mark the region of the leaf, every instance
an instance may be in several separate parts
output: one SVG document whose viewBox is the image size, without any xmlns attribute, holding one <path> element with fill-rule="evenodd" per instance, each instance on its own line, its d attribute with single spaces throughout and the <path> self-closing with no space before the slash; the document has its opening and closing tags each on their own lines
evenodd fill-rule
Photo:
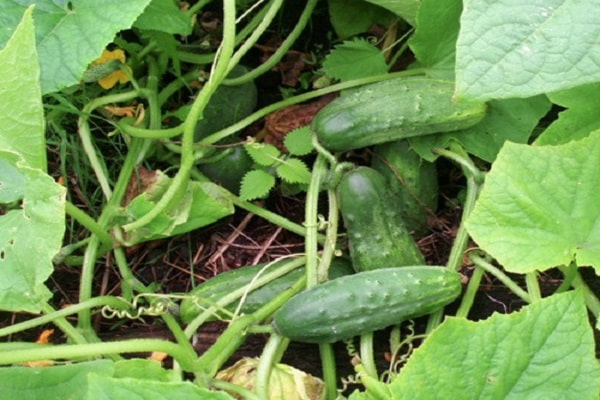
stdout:
<svg viewBox="0 0 600 400">
<path fill-rule="evenodd" d="M 248 144 L 244 145 L 244 147 L 249 155 L 253 160 L 253 161 L 262 166 L 270 166 L 276 163 L 281 155 L 281 152 L 274 146 L 270 144 L 253 142 Z"/>
<path fill-rule="evenodd" d="M 309 169 L 304 162 L 298 159 L 294 158 L 289 158 L 279 165 L 277 166 L 276 171 L 280 178 L 289 183 L 309 183 L 311 179 L 311 173 Z"/>
<path fill-rule="evenodd" d="M 417 13 L 422 0 L 365 0 L 373 4 L 375 4 L 383 8 L 387 9 L 396 15 L 401 17 L 405 20 L 410 24 L 414 26 Z"/>
<path fill-rule="evenodd" d="M 495 314 L 486 320 L 477 322 L 451 317 L 447 318 L 412 355 L 400 373 L 389 386 L 396 399 L 427 400 L 432 399 L 505 399 L 509 400 L 536 399 L 576 400 L 597 398 L 600 390 L 600 368 L 594 354 L 594 340 L 583 298 L 580 292 L 569 292 L 550 296 L 509 315 Z"/>
<path fill-rule="evenodd" d="M 39 78 L 39 64 L 35 46 L 34 27 L 32 16 L 32 8 L 28 8 L 7 44 L 0 52 L 0 107 L 0 125 L 3 129 L 0 133 L 0 149 L 18 153 L 28 166 L 46 171 L 46 147 L 44 127 L 44 119 Z"/>
<path fill-rule="evenodd" d="M 326 75 L 331 78 L 343 81 L 362 78 L 386 73 L 388 68 L 382 51 L 368 41 L 363 39 L 356 39 L 349 41 L 344 41 L 342 44 L 338 45 L 328 54 L 323 62 L 322 68 Z"/>
<path fill-rule="evenodd" d="M 107 399 L 116 400 L 127 400 L 131 399 L 142 400 L 233 400 L 233 398 L 224 392 L 217 392 L 202 388 L 190 382 L 181 382 L 175 383 L 163 382 L 159 382 L 143 379 L 124 378 L 118 379 L 104 375 L 90 374 L 88 378 L 87 395 L 82 399 L 89 400 Z"/>
<path fill-rule="evenodd" d="M 434 161 L 439 155 L 432 153 L 432 148 L 445 148 L 453 141 L 459 142 L 469 153 L 489 162 L 493 162 L 506 140 L 517 143 L 527 143 L 532 133 L 542 117 L 546 115 L 551 105 L 545 96 L 538 96 L 527 99 L 513 99 L 493 100 L 488 103 L 487 114 L 481 122 L 472 127 L 457 131 L 446 133 L 410 138 L 411 145 L 425 160 Z"/>
<path fill-rule="evenodd" d="M 275 185 L 275 177 L 262 170 L 252 170 L 245 174 L 241 182 L 240 195 L 240 199 L 247 201 L 266 197 L 270 191 Z"/>
<path fill-rule="evenodd" d="M 34 14 L 37 48 L 41 70 L 41 87 L 43 95 L 66 87 L 78 83 L 90 62 L 99 56 L 107 44 L 111 42 L 117 32 L 129 28 L 151 0 L 130 0 L 125 2 L 118 0 L 100 0 L 96 1 L 80 0 L 59 1 L 47 0 L 23 0 L 18 2 L 10 1 L 0 2 L 0 24 L 3 28 L 0 32 L 0 45 L 4 45 L 26 9 L 30 5 L 35 4 Z"/>
<path fill-rule="evenodd" d="M 360 33 L 367 32 L 372 25 L 379 23 L 387 24 L 390 20 L 390 14 L 385 10 L 379 7 L 361 0 L 328 0 L 328 4 L 330 19 L 332 25 L 337 35 L 342 40 Z"/>
<path fill-rule="evenodd" d="M 0 186 L 4 186 L 12 195 L 13 201 L 20 200 L 20 205 L 8 210 L 0 216 L 0 310 L 16 311 L 40 312 L 42 306 L 52 295 L 44 284 L 53 271 L 52 259 L 61 248 L 65 227 L 65 189 L 42 171 L 28 167 L 21 161 L 13 161 L 19 157 L 13 153 L 0 152 L 0 172 L 10 172 L 6 175 L 0 173 Z"/>
<path fill-rule="evenodd" d="M 85 362 L 48 367 L 31 368 L 16 366 L 1 368 L 0 392 L 3 399 L 53 400 L 76 399 L 83 399 L 87 390 L 87 377 L 92 372 L 101 375 L 112 375 L 114 370 L 113 362 L 109 360 L 97 360 L 95 361 Z"/>
<path fill-rule="evenodd" d="M 590 265 L 600 272 L 600 203 L 597 196 L 597 189 L 600 185 L 600 131 L 587 138 L 556 146 L 531 146 L 509 143 L 503 147 L 486 178 L 484 187 L 466 223 L 467 230 L 479 246 L 496 258 L 508 271 L 522 273 L 538 270 L 545 270 L 558 265 L 567 265 L 575 259 L 579 265 Z"/>
<path fill-rule="evenodd" d="M 483 0 L 465 0 L 457 46 L 457 60 L 456 71 L 458 96 L 484 100 L 495 98 L 525 97 L 565 89 L 600 80 L 600 48 L 597 44 L 600 33 L 600 0 L 586 1 L 549 0 L 525 2 L 518 0 L 487 1 Z"/>
<path fill-rule="evenodd" d="M 306 155 L 312 152 L 314 149 L 312 142 L 313 137 L 312 132 L 310 126 L 304 126 L 293 130 L 286 134 L 284 138 L 284 144 L 289 153 L 293 155 L 300 156 Z"/>
<path fill-rule="evenodd" d="M 184 12 L 180 10 L 176 3 L 172 1 L 156 0 L 152 0 L 141 15 L 137 19 L 134 24 L 134 27 L 139 29 L 156 30 L 167 33 L 172 34 L 189 35 L 192 31 L 192 22 L 190 17 Z"/>
<path fill-rule="evenodd" d="M 581 139 L 589 135 L 592 131 L 600 129 L 600 121 L 597 114 L 597 105 L 600 101 L 600 83 L 586 85 L 563 91 L 549 94 L 548 97 L 554 103 L 567 109 L 559 113 L 559 117 L 536 139 L 535 144 L 542 145 L 553 145 L 566 143 L 572 140 L 576 140 Z"/>
<path fill-rule="evenodd" d="M 441 78 L 453 79 L 455 64 L 455 50 L 459 29 L 459 20 L 462 9 L 462 0 L 423 0 L 417 14 L 415 31 L 408 43 L 416 58 L 418 68 L 426 68 L 429 76 Z"/>
<path fill-rule="evenodd" d="M 221 189 L 215 183 L 207 182 L 189 181 L 186 191 L 179 203 L 167 209 L 142 228 L 137 230 L 126 233 L 124 243 L 128 246 L 151 240 L 175 236 L 184 233 L 209 225 L 224 217 L 234 213 L 234 208 L 231 200 L 222 195 Z M 155 181 L 139 195 L 132 199 L 121 213 L 120 217 L 122 224 L 137 220 L 150 211 L 162 197 L 172 182 L 172 178 L 157 170 Z"/>
</svg>

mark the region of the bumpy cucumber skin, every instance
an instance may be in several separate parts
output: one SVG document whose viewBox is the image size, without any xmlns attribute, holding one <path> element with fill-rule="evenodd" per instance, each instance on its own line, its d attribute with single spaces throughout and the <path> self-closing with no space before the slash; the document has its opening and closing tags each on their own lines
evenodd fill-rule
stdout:
<svg viewBox="0 0 600 400">
<path fill-rule="evenodd" d="M 403 218 L 409 231 L 418 236 L 422 235 L 425 231 L 428 216 L 437 210 L 439 190 L 438 177 L 436 164 L 423 159 L 411 148 L 408 139 L 400 140 L 375 146 L 371 166 L 385 178 L 387 185 L 395 195 L 399 198 L 401 206 L 399 211 Z"/>
<path fill-rule="evenodd" d="M 398 200 L 388 189 L 382 175 L 371 167 L 362 166 L 346 173 L 341 179 L 337 189 L 339 207 L 347 234 L 351 259 L 354 267 L 357 272 L 394 266 L 415 265 L 425 264 L 424 257 L 410 233 L 399 211 L 400 205 Z"/>
<path fill-rule="evenodd" d="M 275 313 L 272 325 L 276 332 L 295 341 L 311 343 L 331 343 L 369 332 L 375 331 L 408 319 L 429 314 L 452 302 L 461 294 L 461 274 L 443 267 L 427 266 L 409 266 L 401 268 L 389 268 L 363 272 L 328 281 L 296 295 Z"/>
<path fill-rule="evenodd" d="M 326 106 L 316 115 L 312 122 L 312 127 L 321 145 L 332 151 L 346 151 L 405 138 L 458 130 L 470 127 L 480 122 L 485 115 L 486 103 L 463 101 L 453 102 L 454 82 L 425 78 L 399 78 L 379 82 L 361 87 L 343 95 Z"/>
<path fill-rule="evenodd" d="M 180 306 L 180 318 L 185 323 L 189 323 L 204 310 L 199 306 L 207 306 L 206 301 L 215 302 L 231 292 L 247 285 L 266 264 L 263 263 L 251 266 L 245 266 L 219 274 L 200 284 L 189 293 L 190 297 L 183 300 Z M 305 267 L 300 267 L 276 279 L 261 287 L 249 292 L 240 310 L 244 314 L 252 313 L 271 300 L 276 296 L 293 285 L 305 272 Z M 329 274 L 329 279 L 336 279 L 354 272 L 350 262 L 344 258 L 335 258 L 330 265 Z M 272 271 L 285 265 L 286 261 L 279 261 L 270 266 L 268 271 Z M 232 313 L 237 307 L 237 301 L 224 308 Z M 220 313 L 220 317 L 227 318 L 226 313 Z M 218 317 L 211 317 L 212 321 Z"/>
</svg>

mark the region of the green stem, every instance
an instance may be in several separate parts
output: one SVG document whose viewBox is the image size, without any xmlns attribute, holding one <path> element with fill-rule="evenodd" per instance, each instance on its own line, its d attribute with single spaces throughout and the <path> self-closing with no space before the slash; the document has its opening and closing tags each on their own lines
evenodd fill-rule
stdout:
<svg viewBox="0 0 600 400">
<path fill-rule="evenodd" d="M 481 268 L 492 275 L 505 285 L 510 291 L 519 297 L 527 303 L 531 303 L 532 299 L 530 295 L 501 270 L 490 263 L 486 260 L 481 257 L 471 253 L 470 257 L 472 261 L 476 266 Z"/>
<path fill-rule="evenodd" d="M 135 168 L 138 157 L 142 150 L 144 141 L 139 139 L 133 139 L 130 144 L 128 152 L 119 174 L 114 190 L 113 195 L 105 205 L 98 221 L 99 226 L 106 227 L 112 219 L 115 212 L 118 210 L 132 174 Z M 100 247 L 102 243 L 96 235 L 92 234 L 90 241 L 85 251 L 80 280 L 79 297 L 79 302 L 83 303 L 92 298 L 92 290 L 95 266 L 98 256 L 111 249 L 112 245 Z M 91 324 L 91 314 L 89 309 L 84 309 L 79 313 L 78 324 L 78 328 L 91 336 L 94 336 Z"/>
<path fill-rule="evenodd" d="M 104 164 L 100 160 L 92 141 L 92 137 L 89 126 L 88 119 L 91 114 L 95 109 L 108 104 L 132 100 L 139 96 L 139 91 L 130 91 L 128 92 L 109 95 L 97 98 L 89 102 L 83 109 L 78 121 L 78 131 L 83 149 L 98 180 L 100 186 L 106 198 L 110 199 L 112 192 L 108 179 Z"/>
<path fill-rule="evenodd" d="M 263 400 L 269 400 L 269 382 L 273 367 L 275 363 L 275 358 L 282 346 L 285 347 L 289 343 L 289 339 L 283 337 L 275 333 L 270 335 L 269 339 L 263 348 L 256 371 L 255 382 L 255 392 L 258 397 Z"/>
<path fill-rule="evenodd" d="M 186 371 L 190 371 L 193 367 L 193 355 L 189 354 L 181 346 L 168 341 L 156 339 L 135 339 L 122 341 L 95 343 L 68 345 L 52 345 L 42 346 L 30 349 L 22 349 L 14 351 L 8 351 L 0 353 L 0 364 L 5 365 L 22 363 L 39 360 L 94 358 L 104 355 L 160 351 L 168 354 L 174 357 L 182 366 Z"/>
<path fill-rule="evenodd" d="M 463 256 L 468 245 L 469 237 L 465 223 L 475 205 L 477 199 L 483 182 L 484 173 L 477 169 L 467 153 L 459 146 L 453 146 L 451 151 L 443 149 L 434 149 L 435 152 L 444 156 L 456 162 L 460 165 L 463 172 L 466 178 L 466 197 L 463 206 L 461 220 L 446 266 L 448 268 L 455 271 L 459 271 L 462 265 Z M 426 333 L 430 333 L 440 324 L 444 310 L 443 308 L 429 315 L 426 331 Z"/>
<path fill-rule="evenodd" d="M 542 299 L 542 297 L 536 272 L 532 271 L 525 275 L 526 278 L 527 290 L 533 303 Z"/>
<path fill-rule="evenodd" d="M 238 398 L 246 400 L 263 400 L 253 392 L 239 385 L 233 384 L 228 382 L 216 380 L 209 381 L 211 386 L 217 389 L 236 394 Z"/>
<path fill-rule="evenodd" d="M 283 3 L 283 0 L 273 0 L 266 7 L 267 12 L 263 15 L 262 19 L 248 38 L 232 56 L 231 61 L 231 66 L 237 65 L 248 51 L 253 48 L 263 34 L 276 16 Z M 243 84 L 255 78 L 252 78 L 245 80 L 239 80 L 235 78 L 223 81 L 224 84 L 235 85 Z M 276 64 L 275 62 L 267 71 L 271 69 Z"/>
<path fill-rule="evenodd" d="M 475 268 L 470 279 L 465 292 L 462 298 L 461 303 L 456 313 L 456 317 L 463 318 L 467 318 L 469 312 L 474 302 L 475 297 L 480 285 L 481 280 L 483 276 L 484 270 L 481 268 Z"/>
<path fill-rule="evenodd" d="M 280 267 L 273 271 L 269 271 L 261 275 L 254 278 L 252 282 L 245 286 L 237 289 L 217 301 L 215 306 L 209 307 L 197 317 L 185 328 L 184 332 L 187 338 L 190 338 L 206 320 L 216 312 L 218 307 L 224 307 L 239 299 L 247 293 L 251 289 L 257 289 L 274 280 L 304 265 L 306 261 L 306 257 L 299 257 L 289 261 L 286 265 Z"/>
<path fill-rule="evenodd" d="M 117 297 L 109 296 L 103 296 L 97 297 L 78 303 L 57 311 L 51 310 L 45 307 L 43 311 L 47 314 L 9 326 L 0 329 L 0 337 L 10 335 L 22 331 L 44 325 L 50 323 L 57 319 L 60 319 L 77 313 L 84 309 L 90 309 L 103 306 L 108 305 L 116 309 L 125 308 L 129 308 L 130 304 L 124 300 Z"/>
<path fill-rule="evenodd" d="M 231 85 L 238 85 L 252 80 L 266 72 L 270 71 L 283 57 L 289 50 L 295 41 L 296 41 L 310 19 L 310 17 L 318 1 L 319 0 L 308 0 L 304 9 L 292 31 L 288 34 L 286 38 L 279 46 L 269 59 L 263 62 L 255 69 L 239 77 L 226 80 L 226 84 Z"/>
<path fill-rule="evenodd" d="M 326 161 L 322 156 L 318 155 L 314 164 L 310 183 L 307 191 L 305 203 L 305 227 L 306 231 L 305 240 L 305 251 L 307 259 L 306 264 L 307 287 L 310 288 L 318 283 L 317 268 L 318 270 L 318 244 L 317 240 L 318 228 L 318 201 L 320 189 L 326 173 Z"/>
<path fill-rule="evenodd" d="M 573 262 L 568 266 L 563 266 L 559 268 L 564 277 L 563 281 L 556 290 L 555 293 L 561 293 L 569 290 L 572 285 L 572 283 L 576 276 L 578 272 L 578 268 L 575 262 Z"/>
<path fill-rule="evenodd" d="M 600 302 L 594 293 L 589 287 L 583 279 L 578 271 L 576 271 L 575 276 L 572 281 L 572 287 L 582 292 L 584 296 L 584 300 L 587 307 L 597 320 L 600 318 Z M 562 272 L 565 267 L 559 267 Z"/>
<path fill-rule="evenodd" d="M 320 343 L 319 346 L 322 373 L 326 391 L 326 400 L 334 400 L 338 398 L 337 387 L 337 372 L 334 349 L 332 344 L 326 343 Z"/>
<path fill-rule="evenodd" d="M 360 358 L 361 362 L 364 367 L 365 373 L 374 378 L 379 379 L 379 378 L 374 357 L 373 344 L 373 332 L 369 332 L 361 335 L 360 338 Z"/>
<path fill-rule="evenodd" d="M 86 213 L 78 208 L 70 202 L 66 200 L 65 206 L 65 210 L 67 214 L 90 232 L 98 237 L 98 238 L 103 244 L 107 244 L 112 245 L 113 241 L 112 237 L 105 229 Z"/>
<path fill-rule="evenodd" d="M 301 291 L 305 287 L 306 283 L 305 277 L 302 277 L 288 289 L 278 294 L 275 298 L 255 312 L 255 313 L 243 316 L 236 320 L 221 334 L 217 340 L 203 355 L 199 357 L 196 363 L 197 367 L 195 371 L 197 378 L 212 378 L 221 367 L 239 347 L 245 340 L 248 328 L 258 322 L 267 318 L 272 314 L 293 296 Z"/>
</svg>

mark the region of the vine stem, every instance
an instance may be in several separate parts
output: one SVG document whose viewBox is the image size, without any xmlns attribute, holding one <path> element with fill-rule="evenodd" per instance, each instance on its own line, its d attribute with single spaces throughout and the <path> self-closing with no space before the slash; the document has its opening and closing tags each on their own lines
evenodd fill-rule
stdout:
<svg viewBox="0 0 600 400">
<path fill-rule="evenodd" d="M 461 220 L 446 266 L 448 268 L 455 271 L 459 271 L 462 264 L 464 253 L 467 247 L 469 238 L 465 223 L 473 208 L 478 197 L 485 174 L 476 167 L 466 152 L 459 146 L 451 146 L 451 150 L 441 149 L 434 149 L 435 153 L 442 155 L 454 161 L 459 164 L 466 178 L 466 197 L 463 206 Z M 427 334 L 432 332 L 440 323 L 443 315 L 443 308 L 429 315 L 426 331 Z"/>
<path fill-rule="evenodd" d="M 122 226 L 125 231 L 133 231 L 147 225 L 168 208 L 177 203 L 187 187 L 189 177 L 194 161 L 193 149 L 194 145 L 194 129 L 212 95 L 225 77 L 233 51 L 235 36 L 235 0 L 224 0 L 223 5 L 224 14 L 223 25 L 223 40 L 219 48 L 213 70 L 208 80 L 192 104 L 191 108 L 183 124 L 180 167 L 167 190 L 161 198 L 149 212 L 137 220 Z"/>
<path fill-rule="evenodd" d="M 190 353 L 180 345 L 165 340 L 155 339 L 133 339 L 120 341 L 69 345 L 41 345 L 39 347 L 0 352 L 0 364 L 4 365 L 9 364 L 17 364 L 39 360 L 71 359 L 84 358 L 95 358 L 102 355 L 161 351 L 174 357 L 182 366 L 187 371 L 193 370 L 193 363 L 195 355 Z"/>
<path fill-rule="evenodd" d="M 507 275 L 503 271 L 496 267 L 486 260 L 479 256 L 471 253 L 470 258 L 474 264 L 478 267 L 483 269 L 495 277 L 500 281 L 513 293 L 519 297 L 525 302 L 530 303 L 533 301 L 532 298 L 528 292 L 524 290 Z"/>
<path fill-rule="evenodd" d="M 107 305 L 117 309 L 130 307 L 130 303 L 120 298 L 112 296 L 100 296 L 75 304 L 63 309 L 56 311 L 46 306 L 44 310 L 45 315 L 34 318 L 2 328 L 0 328 L 0 337 L 10 335 L 25 330 L 34 328 L 77 313 L 84 309 L 90 309 Z"/>
<path fill-rule="evenodd" d="M 277 356 L 281 347 L 286 347 L 290 340 L 275 333 L 272 333 L 263 349 L 256 371 L 255 382 L 255 392 L 258 397 L 263 400 L 269 400 L 269 384 L 272 368 L 276 361 Z"/>
</svg>

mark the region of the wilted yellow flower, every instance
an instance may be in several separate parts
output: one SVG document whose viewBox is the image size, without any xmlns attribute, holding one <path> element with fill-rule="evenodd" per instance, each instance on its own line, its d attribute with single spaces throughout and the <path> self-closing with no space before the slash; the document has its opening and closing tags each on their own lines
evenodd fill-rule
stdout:
<svg viewBox="0 0 600 400">
<path fill-rule="evenodd" d="M 110 89 L 115 86 L 117 82 L 122 84 L 127 82 L 130 80 L 128 75 L 120 67 L 114 71 L 103 77 L 97 80 L 98 84 L 105 89 Z M 97 59 L 92 62 L 92 66 L 96 66 L 109 63 L 116 60 L 123 64 L 128 71 L 131 72 L 131 68 L 124 63 L 126 63 L 126 59 L 124 51 L 120 49 L 116 49 L 112 51 L 104 50 L 100 58 Z"/>
</svg>

